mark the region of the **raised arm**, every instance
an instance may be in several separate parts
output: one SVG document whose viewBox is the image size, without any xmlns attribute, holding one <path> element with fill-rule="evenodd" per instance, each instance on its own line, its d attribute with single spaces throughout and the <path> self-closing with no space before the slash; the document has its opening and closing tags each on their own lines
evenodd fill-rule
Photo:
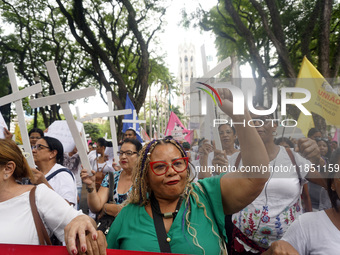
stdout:
<svg viewBox="0 0 340 255">
<path fill-rule="evenodd" d="M 245 125 L 241 124 L 235 124 L 234 126 L 238 135 L 242 155 L 243 169 L 249 167 L 254 168 L 259 171 L 252 171 L 242 172 L 242 169 L 237 172 L 224 175 L 221 179 L 221 192 L 224 211 L 225 214 L 232 214 L 239 211 L 253 201 L 260 193 L 269 177 L 269 172 L 266 171 L 262 172 L 264 166 L 265 170 L 268 170 L 269 159 L 264 145 L 255 128 L 248 125 L 248 121 L 250 121 L 251 117 L 245 106 L 245 115 L 233 115 L 232 106 L 233 108 L 232 95 L 228 89 L 219 89 L 218 93 L 221 97 L 222 101 L 222 105 L 219 106 L 227 115 L 231 117 L 234 123 L 245 123 Z"/>
</svg>

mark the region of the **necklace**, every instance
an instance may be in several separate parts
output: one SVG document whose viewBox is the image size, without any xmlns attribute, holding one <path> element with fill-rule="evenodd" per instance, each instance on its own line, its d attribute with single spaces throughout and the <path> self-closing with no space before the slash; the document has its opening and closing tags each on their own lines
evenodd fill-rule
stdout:
<svg viewBox="0 0 340 255">
<path fill-rule="evenodd" d="M 158 201 L 157 200 L 154 196 L 153 192 L 150 197 L 152 211 L 166 219 L 173 218 L 173 221 L 177 215 L 178 212 L 181 205 L 181 203 L 183 199 L 184 198 L 180 197 L 177 203 L 176 208 L 174 212 L 171 212 L 161 213 Z"/>
</svg>

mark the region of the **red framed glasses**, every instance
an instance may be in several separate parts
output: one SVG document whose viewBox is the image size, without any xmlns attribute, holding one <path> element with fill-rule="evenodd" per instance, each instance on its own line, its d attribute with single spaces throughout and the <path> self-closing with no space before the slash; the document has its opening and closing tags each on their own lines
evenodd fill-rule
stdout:
<svg viewBox="0 0 340 255">
<path fill-rule="evenodd" d="M 189 158 L 187 157 L 182 157 L 184 158 L 179 158 L 174 160 L 171 164 L 166 163 L 168 162 L 160 161 L 154 161 L 149 163 L 150 167 L 154 174 L 160 176 L 160 175 L 164 175 L 169 169 L 170 165 L 177 173 L 180 173 L 186 170 L 188 166 L 188 162 Z"/>
</svg>

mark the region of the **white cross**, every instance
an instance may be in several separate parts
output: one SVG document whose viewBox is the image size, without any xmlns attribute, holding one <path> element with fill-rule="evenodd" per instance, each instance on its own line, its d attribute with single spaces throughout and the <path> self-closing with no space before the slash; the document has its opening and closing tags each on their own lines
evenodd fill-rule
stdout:
<svg viewBox="0 0 340 255">
<path fill-rule="evenodd" d="M 212 123 L 214 122 L 215 115 L 214 108 L 214 104 L 211 98 L 206 96 L 207 110 L 204 125 L 204 135 L 206 138 L 210 138 L 210 131 L 212 128 L 213 134 L 213 138 L 215 141 L 215 145 L 216 149 L 221 150 L 222 150 L 222 146 L 218 130 L 218 127 L 212 127 Z M 204 45 L 202 45 L 201 50 L 201 52 L 203 67 L 204 74 L 202 78 L 206 78 L 208 79 L 215 76 L 231 64 L 231 61 L 229 57 L 225 59 L 212 69 L 213 70 L 208 71 L 207 69 L 207 65 Z"/>
<path fill-rule="evenodd" d="M 123 123 L 133 123 L 133 128 L 136 132 L 137 131 L 136 128 L 136 124 L 139 123 L 146 123 L 146 120 L 138 120 L 137 117 L 138 117 L 136 113 L 136 110 L 133 110 L 133 118 L 131 119 L 122 120 Z"/>
<path fill-rule="evenodd" d="M 120 110 L 114 111 L 113 108 L 112 93 L 109 91 L 107 93 L 107 97 L 109 112 L 90 114 L 92 115 L 87 116 L 84 118 L 80 118 L 79 121 L 83 122 L 94 118 L 109 117 L 111 133 L 113 148 L 114 157 L 117 163 L 118 155 L 118 147 L 116 127 L 115 120 L 115 116 L 130 114 L 133 113 L 131 109 Z"/>
<path fill-rule="evenodd" d="M 27 156 L 27 160 L 30 167 L 34 168 L 35 164 L 32 155 L 31 147 L 28 135 L 27 130 L 22 102 L 22 98 L 24 98 L 33 94 L 39 93 L 42 89 L 41 85 L 40 83 L 29 87 L 19 91 L 18 85 L 17 84 L 16 77 L 14 69 L 14 63 L 10 63 L 6 64 L 7 70 L 9 77 L 12 89 L 12 94 L 5 96 L 0 99 L 0 106 L 13 102 L 15 103 L 16 110 L 18 118 L 19 126 L 23 143 L 23 146 Z"/>
<path fill-rule="evenodd" d="M 46 97 L 32 100 L 29 102 L 32 108 L 43 107 L 41 106 L 51 105 L 59 103 L 61 107 L 74 140 L 80 157 L 81 162 L 84 168 L 90 172 L 91 168 L 86 152 L 86 148 L 83 142 L 74 119 L 70 108 L 68 102 L 77 99 L 85 97 L 97 95 L 93 87 L 65 93 L 62 86 L 54 61 L 49 61 L 45 63 L 56 95 Z"/>
<path fill-rule="evenodd" d="M 89 138 L 89 134 L 86 134 L 84 129 L 84 125 L 82 125 L 82 128 L 81 133 L 85 136 L 82 136 L 82 140 L 86 149 L 86 152 L 88 152 L 87 139 L 88 136 Z M 79 109 L 80 108 L 76 107 L 76 113 L 78 122 L 80 118 L 80 114 Z"/>
</svg>

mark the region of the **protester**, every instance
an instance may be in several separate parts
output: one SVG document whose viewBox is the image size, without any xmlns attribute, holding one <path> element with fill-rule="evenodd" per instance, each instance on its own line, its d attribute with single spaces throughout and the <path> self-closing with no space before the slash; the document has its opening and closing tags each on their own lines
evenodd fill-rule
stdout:
<svg viewBox="0 0 340 255">
<path fill-rule="evenodd" d="M 304 212 L 311 212 L 312 210 L 312 206 L 311 199 L 309 195 L 308 183 L 305 183 L 303 186 L 302 192 L 301 197 L 302 195 L 302 200 L 303 204 Z M 286 137 L 281 137 L 277 139 L 275 139 L 275 144 L 278 145 L 282 146 L 286 148 L 290 148 L 294 149 L 295 147 L 294 143 Z"/>
<path fill-rule="evenodd" d="M 326 210 L 304 214 L 301 216 L 292 224 L 283 237 L 281 241 L 273 243 L 271 248 L 264 254 L 268 255 L 295 254 L 338 254 L 340 249 L 340 209 L 339 205 L 340 191 L 340 173 L 337 171 L 329 171 L 329 178 L 327 181 L 327 189 L 332 206 L 332 208 Z M 340 149 L 337 149 L 332 155 L 330 162 L 331 164 L 339 169 L 340 161 Z M 293 251 L 291 246 L 293 246 L 297 251 Z"/>
<path fill-rule="evenodd" d="M 79 210 L 79 202 L 81 198 L 82 188 L 82 181 L 80 176 L 81 168 L 80 156 L 79 155 L 76 147 L 76 145 L 72 151 L 68 153 L 64 153 L 64 161 L 63 165 L 71 171 L 75 177 L 76 181 L 77 190 L 77 194 L 78 198 L 77 197 L 78 205 L 77 209 Z"/>
<path fill-rule="evenodd" d="M 313 183 L 309 182 L 308 185 L 309 194 L 311 199 L 312 207 L 314 211 L 318 211 L 319 210 L 320 200 L 320 195 L 322 188 L 322 187 Z M 320 140 L 322 136 L 321 132 L 317 129 L 315 128 L 311 128 L 308 132 L 307 137 L 316 141 Z"/>
<path fill-rule="evenodd" d="M 21 151 L 13 141 L 2 139 L 0 141 L 0 215 L 2 215 L 0 222 L 1 227 L 0 238 L 0 243 L 25 244 L 40 245 L 29 201 L 29 194 L 34 185 L 21 185 L 20 182 L 24 177 L 32 177 L 32 173 Z M 88 217 L 70 207 L 57 193 L 50 189 L 44 184 L 40 184 L 36 186 L 35 197 L 38 212 L 49 235 L 55 234 L 60 241 L 66 241 L 67 247 L 70 254 L 76 254 L 80 247 L 84 252 L 89 249 L 105 255 L 106 242 L 103 234 L 95 231 L 95 222 Z M 78 240 L 80 246 L 75 246 L 77 236 L 81 237 Z M 85 231 L 90 233 L 86 235 L 85 241 Z"/>
<path fill-rule="evenodd" d="M 133 182 L 132 178 L 133 170 L 136 166 L 139 153 L 142 147 L 141 143 L 135 139 L 125 139 L 119 152 L 119 162 L 122 170 L 114 173 L 114 183 L 113 187 L 109 187 L 109 175 L 107 174 L 104 179 L 101 186 L 97 192 L 95 188 L 95 171 L 92 170 L 93 176 L 89 176 L 86 169 L 81 170 L 81 177 L 84 184 L 85 182 L 88 193 L 87 198 L 88 205 L 91 211 L 95 213 L 101 213 L 99 219 L 104 213 L 115 217 L 119 213 L 122 207 L 121 205 L 126 199 L 128 195 L 131 190 L 132 182 Z M 106 203 L 109 199 L 109 189 L 113 189 L 114 204 Z"/>
<path fill-rule="evenodd" d="M 112 167 L 112 164 L 108 161 L 108 157 L 105 155 L 105 151 L 107 146 L 107 141 L 103 138 L 99 138 L 97 141 L 96 152 L 96 156 L 97 157 L 92 160 L 90 160 L 90 163 L 92 168 L 96 173 L 96 186 L 97 190 L 98 190 L 106 173 L 115 171 Z"/>
<path fill-rule="evenodd" d="M 266 152 L 270 161 L 271 175 L 260 195 L 248 206 L 239 212 L 233 215 L 232 220 L 234 226 L 231 254 L 251 254 L 265 251 L 273 241 L 280 239 L 295 219 L 302 214 L 301 199 L 301 193 L 303 185 L 307 180 L 320 184 L 325 185 L 324 181 L 316 171 L 307 171 L 312 167 L 311 162 L 316 165 L 320 162 L 324 162 L 321 158 L 316 142 L 307 138 L 303 138 L 298 141 L 298 147 L 299 153 L 275 144 L 273 139 L 276 135 L 277 123 L 269 120 L 275 119 L 272 115 L 262 116 L 251 114 L 256 129 L 262 140 L 266 148 Z M 235 167 L 242 167 L 243 150 L 241 153 L 235 153 L 230 157 L 229 164 Z M 296 171 L 291 167 L 295 165 L 298 169 Z M 267 110 L 259 106 L 258 110 Z"/>
<path fill-rule="evenodd" d="M 252 201 L 261 191 L 269 175 L 268 173 L 262 173 L 262 166 L 268 166 L 268 159 L 261 141 L 254 127 L 247 127 L 238 126 L 237 130 L 241 146 L 244 150 L 245 166 L 257 166 L 260 170 L 255 173 L 238 172 L 200 180 L 195 184 L 189 183 L 188 160 L 186 153 L 179 143 L 170 137 L 160 140 L 153 140 L 143 147 L 133 179 L 135 181 L 130 195 L 129 204 L 124 207 L 114 222 L 107 237 L 109 248 L 125 249 L 143 251 L 162 251 L 167 250 L 174 253 L 191 254 L 219 254 L 223 248 L 223 244 L 226 239 L 224 231 L 224 220 L 225 214 L 230 214 L 238 211 Z M 220 90 L 219 94 L 222 99 L 223 106 L 219 107 L 236 121 L 251 120 L 248 112 L 243 116 L 232 116 L 232 110 L 231 93 L 227 90 Z M 164 235 L 159 239 L 158 226 Z M 162 248 L 168 243 L 170 247 Z M 159 220 L 158 224 L 153 222 Z"/>
<path fill-rule="evenodd" d="M 322 133 L 317 129 L 316 128 L 312 128 L 308 131 L 307 136 L 307 137 L 314 140 L 319 139 L 322 137 Z"/>
<path fill-rule="evenodd" d="M 128 138 L 131 139 L 137 139 L 137 135 L 136 131 L 132 128 L 128 128 L 125 132 L 124 135 L 124 139 Z"/>
<path fill-rule="evenodd" d="M 331 149 L 331 147 L 327 138 L 318 138 L 320 139 L 316 139 L 316 141 L 318 145 L 320 152 L 321 156 L 325 161 L 327 165 L 332 152 Z"/>
<path fill-rule="evenodd" d="M 77 208 L 77 190 L 75 178 L 71 171 L 63 166 L 63 147 L 59 140 L 51 137 L 45 136 L 38 140 L 34 146 L 32 151 L 34 160 L 37 167 L 37 169 L 33 169 L 33 176 L 30 181 L 34 184 L 38 184 L 43 183 L 52 189 L 62 197 L 70 204 L 71 204 Z"/>
<path fill-rule="evenodd" d="M 88 142 L 88 148 L 89 154 L 92 150 L 93 152 L 96 148 L 96 145 L 94 143 L 90 142 L 89 144 Z"/>
<path fill-rule="evenodd" d="M 335 151 L 338 147 L 338 142 L 336 141 L 332 141 L 331 143 L 332 151 Z"/>
<path fill-rule="evenodd" d="M 223 155 L 214 153 L 214 147 L 212 146 L 213 151 L 206 155 L 202 155 L 201 167 L 206 167 L 207 170 L 209 167 L 213 166 L 215 170 L 217 169 L 216 166 L 227 165 L 228 163 L 228 158 L 235 153 L 239 151 L 239 150 L 235 148 L 235 143 L 237 138 L 236 133 L 235 127 L 233 127 L 228 124 L 223 124 L 218 126 L 218 129 L 223 151 Z M 214 172 L 206 171 L 201 171 L 197 177 L 202 178 L 209 177 L 212 173 L 212 175 L 219 174 L 218 171 L 212 171 Z M 202 150 L 203 153 L 206 153 L 210 150 Z"/>
<path fill-rule="evenodd" d="M 35 145 L 37 141 L 43 137 L 44 137 L 44 133 L 43 130 L 42 130 L 38 128 L 34 128 L 30 130 L 29 133 L 28 132 L 31 147 Z"/>
</svg>

